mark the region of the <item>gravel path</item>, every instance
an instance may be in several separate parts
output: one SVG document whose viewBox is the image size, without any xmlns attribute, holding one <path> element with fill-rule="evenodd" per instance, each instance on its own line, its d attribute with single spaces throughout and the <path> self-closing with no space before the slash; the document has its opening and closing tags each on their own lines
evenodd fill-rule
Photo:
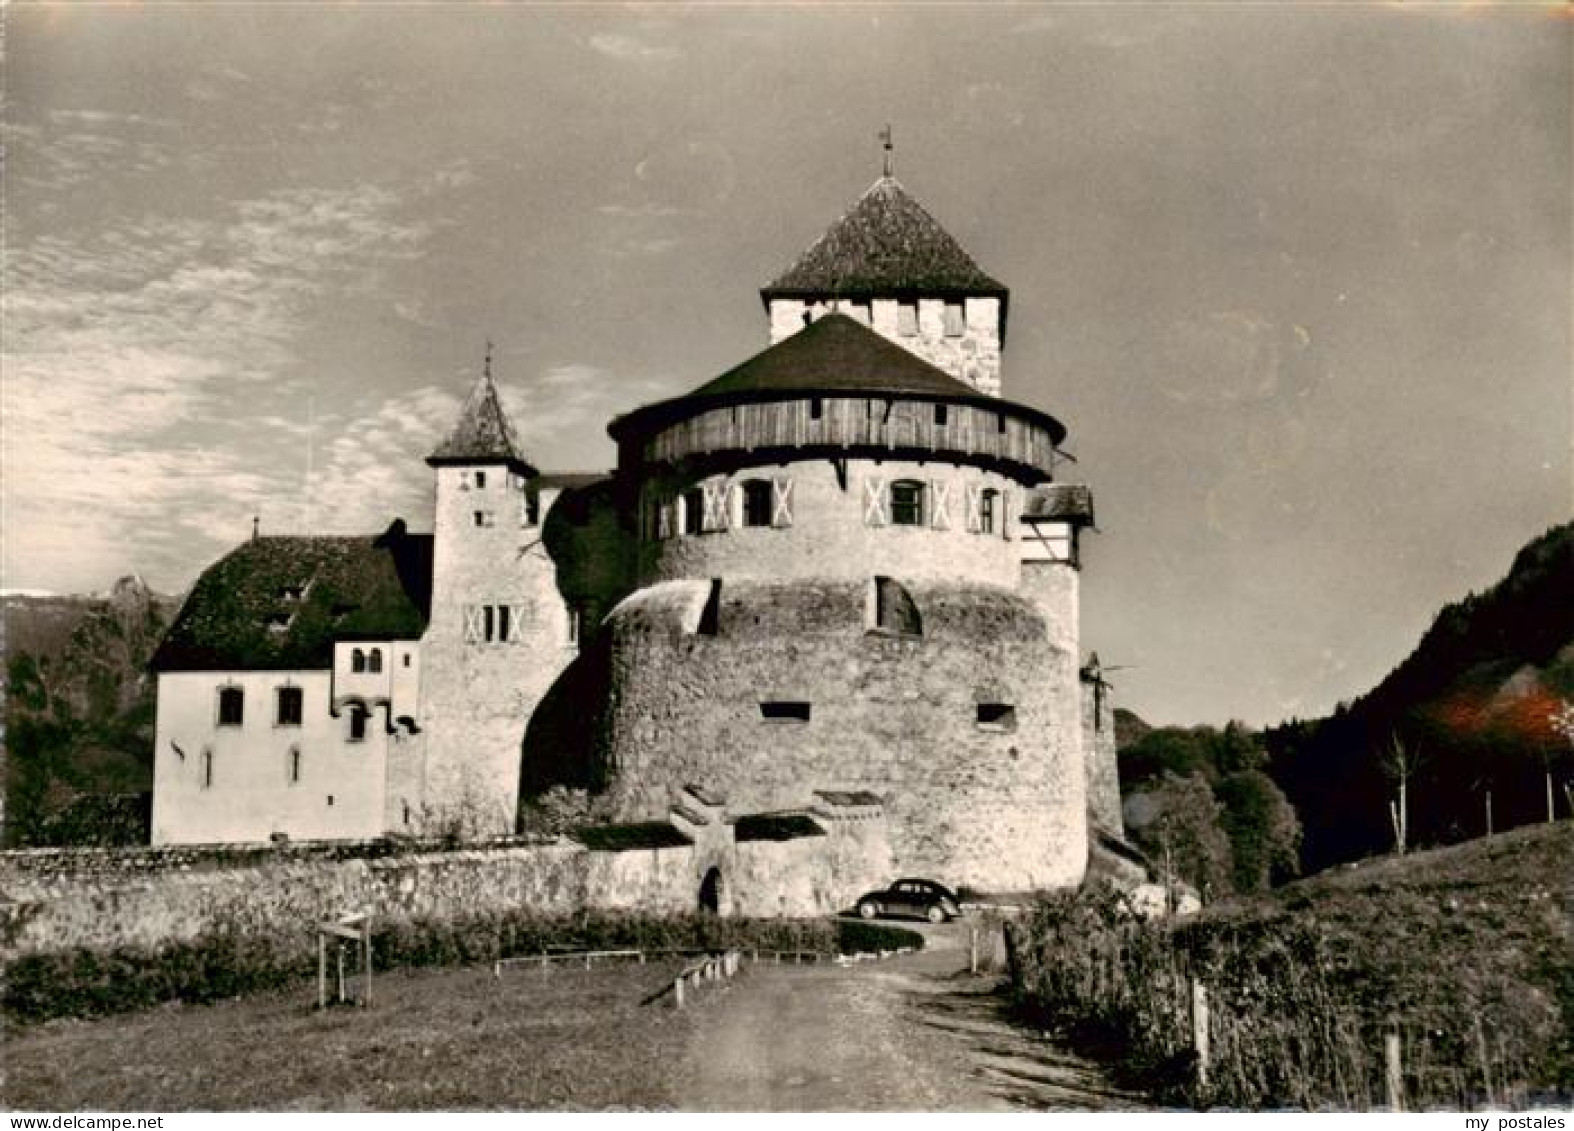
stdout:
<svg viewBox="0 0 1574 1131">
<path fill-rule="evenodd" d="M 737 982 L 708 992 L 694 1007 L 704 1015 L 692 1035 L 684 1071 L 681 1108 L 699 1111 L 909 1111 L 1141 1110 L 1142 1099 L 1115 1091 L 1096 1068 L 1002 1018 L 995 977 L 966 974 L 965 925 L 924 929 L 930 945 L 919 954 L 851 967 L 747 966 Z"/>
</svg>

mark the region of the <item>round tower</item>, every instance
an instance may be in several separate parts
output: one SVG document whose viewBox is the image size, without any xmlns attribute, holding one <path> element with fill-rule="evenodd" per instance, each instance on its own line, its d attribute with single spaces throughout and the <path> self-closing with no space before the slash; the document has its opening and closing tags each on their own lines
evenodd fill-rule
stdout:
<svg viewBox="0 0 1574 1131">
<path fill-rule="evenodd" d="M 1036 601 L 1020 592 L 1022 501 L 1050 478 L 1063 427 L 1044 412 L 989 396 L 843 313 L 831 313 L 682 398 L 648 406 L 612 422 L 621 478 L 638 489 L 640 586 L 606 620 L 613 686 L 603 739 L 610 804 L 623 819 L 658 817 L 685 784 L 722 796 L 733 814 L 811 808 L 818 795 L 876 795 L 884 807 L 897 868 L 977 890 L 1012 891 L 1069 885 L 1079 881 L 1086 861 L 1086 806 L 1076 654 Z"/>
</svg>

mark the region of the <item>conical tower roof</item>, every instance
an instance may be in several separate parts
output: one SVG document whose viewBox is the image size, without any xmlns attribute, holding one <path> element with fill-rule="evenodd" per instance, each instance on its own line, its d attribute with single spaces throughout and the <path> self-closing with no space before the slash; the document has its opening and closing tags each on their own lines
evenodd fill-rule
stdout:
<svg viewBox="0 0 1574 1131">
<path fill-rule="evenodd" d="M 504 463 L 522 475 L 532 476 L 538 473 L 519 455 L 519 444 L 499 398 L 488 366 L 473 387 L 452 430 L 426 461 L 432 466 L 463 464 Z"/>
<path fill-rule="evenodd" d="M 892 176 L 883 176 L 787 270 L 761 289 L 767 306 L 773 297 L 880 297 L 965 295 L 1007 297 L 1007 288 L 983 271 L 952 236 Z"/>
</svg>

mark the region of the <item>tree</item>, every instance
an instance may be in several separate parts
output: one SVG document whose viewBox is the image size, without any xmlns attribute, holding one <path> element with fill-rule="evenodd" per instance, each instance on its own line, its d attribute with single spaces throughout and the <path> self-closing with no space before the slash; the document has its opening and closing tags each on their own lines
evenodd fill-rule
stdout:
<svg viewBox="0 0 1574 1131">
<path fill-rule="evenodd" d="M 1206 777 L 1199 772 L 1182 777 L 1166 771 L 1155 788 L 1139 793 L 1128 811 L 1134 819 L 1127 822 L 1132 838 L 1164 869 L 1166 882 L 1181 881 L 1194 886 L 1206 899 L 1230 893 L 1232 889 L 1232 859 L 1230 842 L 1220 826 L 1221 807 Z"/>
<path fill-rule="evenodd" d="M 1408 811 L 1408 786 L 1421 764 L 1419 750 L 1407 747 L 1397 734 L 1392 734 L 1381 755 L 1381 763 L 1386 777 L 1397 787 L 1395 797 L 1389 801 L 1390 816 L 1394 832 L 1396 852 L 1401 855 L 1406 853 L 1408 845 L 1409 816 Z"/>
<path fill-rule="evenodd" d="M 1549 712 L 1548 718 L 1552 728 L 1574 749 L 1574 704 L 1567 700 L 1560 700 L 1556 708 Z M 1554 819 L 1553 769 L 1556 757 L 1549 748 L 1543 760 L 1546 777 L 1547 820 L 1550 824 Z M 1570 798 L 1570 805 L 1574 808 L 1574 797 Z"/>
<path fill-rule="evenodd" d="M 1235 889 L 1242 892 L 1262 891 L 1273 884 L 1300 874 L 1299 852 L 1302 834 L 1299 819 L 1283 793 L 1267 775 L 1258 770 L 1245 770 L 1227 775 L 1215 788 L 1215 795 L 1222 806 L 1220 825 L 1229 839 L 1233 864 L 1232 872 Z"/>
</svg>

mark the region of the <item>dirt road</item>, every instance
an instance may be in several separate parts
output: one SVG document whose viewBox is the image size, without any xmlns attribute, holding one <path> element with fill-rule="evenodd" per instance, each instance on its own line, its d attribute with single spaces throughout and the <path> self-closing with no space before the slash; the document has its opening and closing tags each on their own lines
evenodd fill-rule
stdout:
<svg viewBox="0 0 1574 1131">
<path fill-rule="evenodd" d="M 923 1110 L 930 1111 L 1139 1110 L 1143 1101 L 1113 1089 L 1095 1067 L 1006 1022 L 993 989 L 998 977 L 968 975 L 965 925 L 923 929 L 929 945 L 918 954 L 852 967 L 747 966 L 739 980 L 695 1004 L 706 1016 L 693 1035 L 684 1072 L 682 1108 L 703 1111 L 794 1111 Z"/>
</svg>

